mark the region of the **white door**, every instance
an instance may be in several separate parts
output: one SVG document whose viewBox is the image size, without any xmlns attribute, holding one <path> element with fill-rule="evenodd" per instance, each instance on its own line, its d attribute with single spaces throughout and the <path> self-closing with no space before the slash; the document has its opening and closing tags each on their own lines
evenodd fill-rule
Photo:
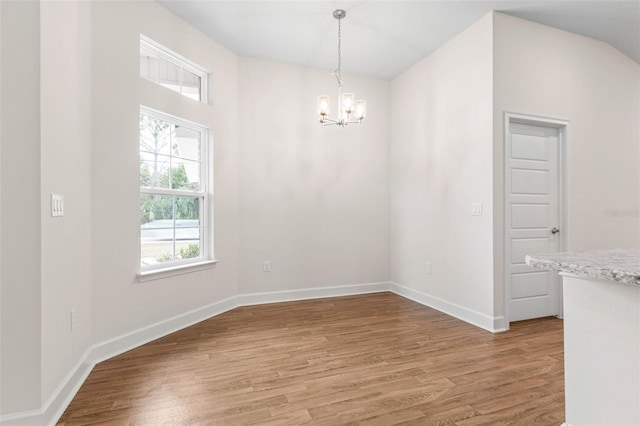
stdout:
<svg viewBox="0 0 640 426">
<path fill-rule="evenodd" d="M 561 247 L 560 230 L 558 165 L 559 151 L 559 136 L 557 128 L 514 122 L 510 122 L 507 133 L 506 156 L 506 211 L 507 237 L 506 246 L 507 274 L 506 278 L 509 321 L 516 321 L 559 314 L 559 279 L 556 273 L 529 268 L 525 263 L 525 256 L 529 254 L 558 252 Z"/>
</svg>

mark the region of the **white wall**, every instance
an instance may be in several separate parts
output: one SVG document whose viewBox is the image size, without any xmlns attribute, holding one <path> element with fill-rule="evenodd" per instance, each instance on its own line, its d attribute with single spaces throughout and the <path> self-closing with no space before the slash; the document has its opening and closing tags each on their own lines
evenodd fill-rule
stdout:
<svg viewBox="0 0 640 426">
<path fill-rule="evenodd" d="M 1 110 L 0 114 L 1 152 L 1 214 L 0 233 L 2 243 L 0 309 L 1 332 L 0 369 L 0 413 L 8 413 L 39 408 L 41 404 L 40 383 L 41 361 L 41 293 L 40 246 L 41 242 L 40 225 L 40 59 L 40 5 L 35 2 L 0 2 L 1 16 L 1 47 L 2 69 L 0 87 Z"/>
<path fill-rule="evenodd" d="M 194 29 L 155 2 L 97 2 L 91 4 L 92 52 L 92 228 L 93 342 L 99 342 L 218 301 L 238 293 L 238 214 L 237 61 L 237 56 Z M 188 113 L 198 118 L 193 121 L 213 129 L 215 168 L 214 174 L 215 212 L 215 253 L 220 262 L 216 268 L 138 284 L 135 277 L 139 266 L 139 192 L 138 137 L 140 104 L 181 117 Z M 195 102 L 139 77 L 139 38 L 141 33 L 201 65 L 212 73 L 212 106 Z"/>
<path fill-rule="evenodd" d="M 502 159 L 504 155 L 503 115 L 506 111 L 570 120 L 569 161 L 569 250 L 581 250 L 636 247 L 640 245 L 640 219 L 636 213 L 639 203 L 638 163 L 640 140 L 640 65 L 607 44 L 595 40 L 503 14 L 494 13 L 494 160 L 495 164 L 494 197 L 495 242 L 494 251 L 496 278 L 496 315 L 502 315 L 504 307 L 503 262 L 502 242 L 503 238 L 503 178 Z M 606 211 L 628 212 L 620 216 L 607 216 Z"/>
<path fill-rule="evenodd" d="M 41 91 L 40 107 L 41 111 L 41 195 L 41 225 L 42 361 L 42 402 L 46 401 L 81 357 L 91 342 L 92 319 L 91 310 L 91 200 L 90 171 L 91 162 L 90 107 L 90 53 L 89 4 L 84 2 L 42 2 L 41 6 L 40 25 L 41 65 L 40 71 Z M 65 211 L 63 217 L 50 217 L 50 193 L 63 194 Z M 70 324 L 70 310 L 76 308 L 77 326 L 71 333 Z"/>
<path fill-rule="evenodd" d="M 329 94 L 336 108 L 337 84 L 330 72 L 246 58 L 240 59 L 240 183 L 240 244 L 242 256 L 240 268 L 240 293 L 250 293 L 389 281 L 388 218 L 388 147 L 389 81 L 345 75 L 345 91 L 351 91 L 368 102 L 368 116 L 362 125 L 353 124 L 344 129 L 334 126 L 324 128 L 317 122 L 316 97 L 322 94 Z M 265 260 L 271 261 L 272 272 L 265 273 L 262 269 Z"/>
<path fill-rule="evenodd" d="M 390 140 L 391 166 L 391 280 L 420 294 L 419 299 L 489 329 L 493 328 L 492 207 L 492 16 L 488 15 L 433 53 L 394 79 L 391 86 L 391 136 Z M 471 202 L 482 202 L 483 216 L 471 216 Z M 432 274 L 427 274 L 427 262 L 432 262 Z"/>
</svg>

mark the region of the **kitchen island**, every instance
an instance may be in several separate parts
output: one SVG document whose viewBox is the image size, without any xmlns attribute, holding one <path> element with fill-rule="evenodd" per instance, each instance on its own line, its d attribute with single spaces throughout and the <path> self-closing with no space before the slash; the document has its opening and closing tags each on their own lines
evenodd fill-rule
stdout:
<svg viewBox="0 0 640 426">
<path fill-rule="evenodd" d="M 640 249 L 620 249 L 577 253 L 560 253 L 526 256 L 526 263 L 533 268 L 558 271 L 563 277 L 566 426 L 595 425 L 640 425 Z"/>
</svg>

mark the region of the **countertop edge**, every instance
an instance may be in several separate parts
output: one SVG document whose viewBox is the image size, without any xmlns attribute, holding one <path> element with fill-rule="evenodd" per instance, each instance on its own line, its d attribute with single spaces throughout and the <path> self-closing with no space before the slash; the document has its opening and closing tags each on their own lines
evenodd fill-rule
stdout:
<svg viewBox="0 0 640 426">
<path fill-rule="evenodd" d="M 525 255 L 525 262 L 528 266 L 538 269 L 565 273 L 581 277 L 623 283 L 640 287 L 640 271 L 631 271 L 615 266 L 603 264 L 599 264 L 595 260 L 592 264 L 588 264 L 590 252 L 584 253 L 584 260 L 578 261 L 567 261 L 561 259 L 568 254 L 564 253 L 537 255 Z M 573 257 L 579 257 L 581 253 L 574 253 Z M 619 253 L 613 251 L 611 253 Z M 604 252 L 597 252 L 600 254 Z"/>
</svg>

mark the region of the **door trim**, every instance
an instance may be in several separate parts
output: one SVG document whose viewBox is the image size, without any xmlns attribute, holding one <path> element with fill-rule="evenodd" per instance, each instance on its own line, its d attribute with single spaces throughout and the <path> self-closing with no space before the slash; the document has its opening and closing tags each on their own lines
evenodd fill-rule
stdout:
<svg viewBox="0 0 640 426">
<path fill-rule="evenodd" d="M 507 175 L 510 150 L 509 144 L 510 124 L 515 123 L 528 124 L 554 128 L 558 129 L 558 208 L 559 226 L 562 231 L 560 235 L 560 251 L 570 251 L 570 238 L 571 232 L 569 220 L 570 205 L 569 200 L 570 187 L 569 182 L 569 163 L 568 159 L 569 151 L 570 120 L 566 120 L 505 111 L 504 115 L 503 160 L 502 170 L 503 178 L 503 212 L 504 216 L 503 231 L 503 252 L 504 296 L 504 308 L 505 326 L 508 331 L 510 322 L 510 311 L 511 287 L 509 271 L 509 230 L 510 224 L 508 220 L 509 197 L 510 183 Z M 558 285 L 558 317 L 563 318 L 563 304 L 562 285 Z"/>
</svg>

